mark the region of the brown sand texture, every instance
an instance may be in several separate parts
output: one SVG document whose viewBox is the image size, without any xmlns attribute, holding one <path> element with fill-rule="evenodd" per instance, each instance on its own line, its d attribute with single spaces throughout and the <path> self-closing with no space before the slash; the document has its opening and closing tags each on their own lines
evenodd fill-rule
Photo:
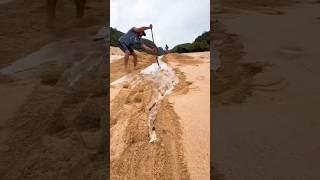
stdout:
<svg viewBox="0 0 320 180">
<path fill-rule="evenodd" d="M 190 66 L 198 68 L 197 62 L 206 66 L 200 67 L 207 70 L 203 72 L 205 77 L 200 76 L 195 79 L 191 76 L 189 78 L 189 71 L 178 66 L 174 67 L 173 71 L 178 81 L 174 88 L 170 94 L 166 94 L 161 90 L 162 86 L 147 78 L 150 76 L 143 77 L 138 80 L 128 78 L 119 86 L 111 87 L 110 91 L 111 95 L 110 99 L 111 107 L 110 133 L 111 137 L 110 141 L 111 177 L 113 179 L 197 179 L 200 177 L 209 180 L 209 91 L 204 91 L 200 96 L 207 97 L 198 101 L 203 106 L 208 107 L 191 107 L 184 109 L 183 104 L 180 99 L 185 97 L 191 100 L 197 99 L 196 96 L 192 96 L 193 89 L 191 81 L 201 84 L 209 81 L 209 65 L 208 52 L 203 56 L 195 58 L 187 55 L 177 54 L 170 54 L 163 57 L 163 61 L 168 62 L 180 62 L 180 66 L 184 67 Z M 140 54 L 138 62 L 140 64 L 137 69 L 126 75 L 126 77 L 136 76 L 138 72 L 155 62 L 154 57 L 144 54 Z M 149 115 L 153 108 L 157 111 L 155 116 L 154 125 L 157 138 L 156 142 L 150 143 L 149 120 Z M 204 113 L 202 117 L 197 117 L 195 121 L 198 121 L 201 125 L 191 128 L 192 124 L 185 116 L 184 111 L 187 111 L 196 114 Z M 122 62 L 111 62 L 111 73 L 119 71 L 124 68 Z M 155 94 L 160 94 L 163 99 L 154 106 Z M 189 139 L 191 134 L 198 133 L 196 139 Z M 196 143 L 196 150 L 192 152 L 191 143 Z M 114 73 L 109 76 L 119 78 L 118 73 Z M 117 55 L 114 51 L 109 54 Z M 201 93 L 205 87 L 201 86 Z M 193 152 L 198 154 L 193 156 Z M 199 138 L 202 142 L 198 142 Z"/>
<path fill-rule="evenodd" d="M 214 27 L 213 36 L 213 42 L 221 61 L 221 66 L 216 74 L 212 93 L 214 99 L 213 132 L 217 132 L 213 138 L 214 146 L 214 159 L 213 176 L 219 179 L 319 179 L 320 175 L 315 163 L 319 158 L 317 140 L 314 138 L 319 136 L 319 110 L 319 85 L 318 81 L 319 73 L 319 39 L 317 35 L 320 30 L 318 18 L 320 10 L 319 1 L 293 1 L 289 0 L 277 1 L 268 0 L 261 1 L 219 0 L 210 18 Z"/>
<path fill-rule="evenodd" d="M 191 59 L 180 59 L 174 61 L 168 60 L 169 64 L 175 68 L 178 68 L 185 76 L 187 84 L 189 84 L 187 93 L 171 97 L 169 101 L 173 103 L 174 109 L 177 114 L 181 119 L 181 125 L 183 128 L 183 138 L 182 136 L 185 152 L 185 156 L 190 174 L 191 179 L 209 179 L 210 175 L 210 123 L 210 68 L 210 52 L 199 52 L 195 53 L 186 53 L 185 55 Z"/>
<path fill-rule="evenodd" d="M 105 2 L 98 0 L 88 2 L 84 19 L 75 19 L 75 7 L 72 1 L 59 1 L 57 9 L 57 17 L 53 22 L 48 22 L 45 1 L 29 0 L 31 1 L 15 0 L 0 5 L 1 40 L 0 87 L 0 179 L 49 179 L 105 179 L 106 160 L 103 136 L 104 136 L 103 121 L 106 117 L 106 88 L 102 85 L 106 82 L 105 65 L 103 60 L 104 48 L 103 41 L 94 41 L 95 36 L 104 25 L 106 16 Z"/>
</svg>

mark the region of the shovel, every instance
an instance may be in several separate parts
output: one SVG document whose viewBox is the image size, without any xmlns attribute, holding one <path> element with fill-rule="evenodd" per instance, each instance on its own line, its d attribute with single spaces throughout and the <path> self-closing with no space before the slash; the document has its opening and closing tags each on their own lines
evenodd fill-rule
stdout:
<svg viewBox="0 0 320 180">
<path fill-rule="evenodd" d="M 156 47 L 157 49 L 156 43 L 155 45 L 154 40 L 152 28 L 151 27 L 152 40 L 154 44 Z M 156 53 L 156 61 L 159 67 L 160 68 L 161 68 L 158 61 L 158 55 Z"/>
</svg>

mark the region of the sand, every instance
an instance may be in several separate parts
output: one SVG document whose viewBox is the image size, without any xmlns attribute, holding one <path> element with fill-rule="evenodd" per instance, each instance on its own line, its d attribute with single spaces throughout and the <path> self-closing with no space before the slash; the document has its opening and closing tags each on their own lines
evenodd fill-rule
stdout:
<svg viewBox="0 0 320 180">
<path fill-rule="evenodd" d="M 79 20 L 76 19 L 76 12 L 74 3 L 71 1 L 67 1 L 57 4 L 57 18 L 52 22 L 47 21 L 46 1 L 31 0 L 27 2 L 22 0 L 13 0 L 4 4 L 0 4 L 1 13 L 0 14 L 0 22 L 2 26 L 0 39 L 2 43 L 0 45 L 1 60 L 0 67 L 6 66 L 20 58 L 25 56 L 52 42 L 81 36 L 85 37 L 89 35 L 93 36 L 105 23 L 106 15 L 106 3 L 98 0 L 88 1 L 86 10 L 86 14 L 83 19 Z"/>
<path fill-rule="evenodd" d="M 8 3 L 14 0 L 0 0 L 0 5 Z"/>
<path fill-rule="evenodd" d="M 59 2 L 58 6 L 57 19 L 51 23 L 47 22 L 45 1 L 38 1 L 34 0 L 28 1 L 16 0 L 1 5 L 0 22 L 2 26 L 0 33 L 1 42 L 0 87 L 0 114 L 0 179 L 101 179 L 106 178 L 105 170 L 107 166 L 105 145 L 108 141 L 104 137 L 105 130 L 102 125 L 103 121 L 106 117 L 105 105 L 106 97 L 106 87 L 102 84 L 106 83 L 105 65 L 103 60 L 104 48 L 103 41 L 94 41 L 95 36 L 104 25 L 105 21 L 105 3 L 101 1 L 91 1 L 87 4 L 86 15 L 82 20 L 75 18 L 75 7 L 71 1 Z"/>
<path fill-rule="evenodd" d="M 317 19 L 320 6 L 312 2 L 306 2 L 299 4 L 292 4 L 284 7 L 278 6 L 270 7 L 282 13 L 268 13 L 263 10 L 249 11 L 239 8 L 235 11 L 230 10 L 219 14 L 215 18 L 225 25 L 223 29 L 230 34 L 234 34 L 233 42 L 226 39 L 219 40 L 215 42 L 220 53 L 224 54 L 234 48 L 240 49 L 240 52 L 225 56 L 220 56 L 222 63 L 221 71 L 217 73 L 217 78 L 231 84 L 224 84 L 219 81 L 215 93 L 216 100 L 213 127 L 213 131 L 218 132 L 214 137 L 215 152 L 214 157 L 216 167 L 226 179 L 316 179 L 320 176 L 319 172 L 315 167 L 315 163 L 319 158 L 317 141 L 313 138 L 319 136 L 318 128 L 319 124 L 318 120 L 319 114 L 316 108 L 319 104 L 319 91 L 320 87 L 317 78 L 319 74 L 318 70 L 319 64 L 318 58 L 320 54 L 317 49 L 320 38 L 316 35 L 320 29 Z M 249 74 L 241 75 L 251 65 L 260 65 L 261 70 Z M 248 64 L 239 70 L 227 64 L 232 57 L 235 63 Z M 238 75 L 247 81 L 240 79 L 236 81 Z M 224 46 L 227 42 L 230 46 Z M 252 25 L 256 25 L 254 29 Z"/>
<path fill-rule="evenodd" d="M 183 128 L 183 142 L 186 160 L 190 174 L 191 179 L 210 179 L 210 98 L 210 57 L 209 52 L 201 52 L 199 53 L 189 53 L 183 54 L 195 58 L 195 61 L 199 61 L 199 63 L 195 63 L 191 65 L 185 64 L 181 59 L 180 63 L 172 62 L 169 59 L 169 64 L 178 69 L 186 76 L 186 81 L 192 83 L 189 87 L 189 91 L 186 93 L 181 95 L 170 97 L 169 101 L 173 103 L 174 110 L 180 118 L 180 123 Z"/>
<path fill-rule="evenodd" d="M 145 53 L 136 52 L 138 56 L 139 62 L 137 63 L 137 67 L 138 68 L 134 69 L 133 64 L 133 60 L 132 56 L 129 57 L 129 61 L 128 68 L 129 66 L 128 72 L 125 71 L 124 66 L 124 61 L 123 56 L 124 58 L 124 53 L 117 47 L 110 47 L 110 62 L 109 62 L 111 66 L 110 71 L 110 81 L 111 83 L 120 78 L 126 75 L 130 76 L 130 75 L 138 73 L 140 70 L 146 67 L 152 63 L 155 58 L 154 56 L 149 55 Z M 117 95 L 120 90 L 120 88 L 114 86 L 110 86 L 110 100 L 111 102 L 116 95 Z"/>
<path fill-rule="evenodd" d="M 123 59 L 124 54 L 119 48 L 115 47 L 110 47 L 110 53 L 111 51 L 110 56 L 110 63 L 114 63 L 112 62 L 118 61 L 122 59 Z"/>
<path fill-rule="evenodd" d="M 185 73 L 189 73 L 188 68 L 194 62 L 202 64 L 201 69 L 208 70 L 202 72 L 204 76 L 189 77 L 189 75 L 185 75 L 179 67 L 174 70 L 179 81 L 171 94 L 165 96 L 156 107 L 157 111 L 155 123 L 155 129 L 158 140 L 153 143 L 149 143 L 148 123 L 148 116 L 154 97 L 154 93 L 158 91 L 154 82 L 146 80 L 133 84 L 111 87 L 110 91 L 111 97 L 111 119 L 110 123 L 111 147 L 110 157 L 111 161 L 111 178 L 120 179 L 152 179 L 156 178 L 173 179 L 197 179 L 197 177 L 209 178 L 209 113 L 209 89 L 204 90 L 202 84 L 205 83 L 208 87 L 209 73 L 208 53 L 205 52 L 203 60 L 198 57 L 193 60 L 191 56 L 175 54 L 167 55 L 162 58 L 166 62 L 177 62 L 182 60 L 179 65 L 187 68 Z M 197 113 L 206 113 L 206 115 L 197 120 L 204 122 L 192 129 L 190 133 L 205 129 L 196 139 L 190 138 L 190 134 L 186 133 L 184 129 L 189 129 L 193 124 L 185 118 L 185 111 Z M 208 107 L 203 109 L 186 109 L 181 112 L 181 97 L 187 97 L 193 99 L 202 97 L 199 103 L 206 101 Z M 141 54 L 139 63 L 143 65 L 125 76 L 130 77 L 135 77 L 141 70 L 154 63 L 152 56 L 150 62 L 143 59 L 151 55 Z M 203 139 L 198 142 L 202 150 L 197 148 L 195 152 L 202 158 L 196 158 L 189 152 L 190 148 L 190 144 L 200 139 L 201 135 L 205 135 Z M 186 81 L 186 77 L 194 80 L 196 85 L 200 87 L 202 93 L 193 95 L 192 85 Z M 111 69 L 111 77 L 115 76 L 120 78 L 113 68 L 118 69 L 123 68 L 123 63 L 117 64 L 119 62 L 111 62 Z M 115 48 L 111 48 L 111 54 L 117 55 Z M 175 101 L 177 97 L 177 106 Z M 154 64 L 155 68 L 158 65 Z M 199 174 L 204 172 L 206 174 Z"/>
</svg>

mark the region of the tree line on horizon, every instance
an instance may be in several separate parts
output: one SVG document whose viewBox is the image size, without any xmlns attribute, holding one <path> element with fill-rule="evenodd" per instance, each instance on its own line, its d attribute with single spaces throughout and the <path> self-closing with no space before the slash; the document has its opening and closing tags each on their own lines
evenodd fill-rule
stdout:
<svg viewBox="0 0 320 180">
<path fill-rule="evenodd" d="M 180 53 L 197 52 L 210 51 L 210 33 L 211 32 L 208 31 L 204 32 L 200 35 L 191 43 L 186 43 L 177 45 L 168 52 L 175 53 Z M 110 27 L 110 45 L 112 46 L 119 47 L 118 40 L 124 33 L 116 29 L 117 28 Z M 148 39 L 142 38 L 143 42 L 147 45 L 153 47 L 155 47 L 154 43 Z M 158 49 L 158 55 L 163 55 L 165 52 L 163 48 L 161 47 L 157 47 Z M 134 46 L 134 50 L 135 49 L 139 51 L 143 51 L 146 52 L 139 46 Z"/>
<path fill-rule="evenodd" d="M 207 31 L 205 32 L 204 32 L 199 36 L 191 43 L 188 43 L 180 44 L 176 46 L 172 49 L 169 51 L 172 53 L 180 53 L 197 52 L 210 51 L 210 33 L 211 32 Z"/>
</svg>

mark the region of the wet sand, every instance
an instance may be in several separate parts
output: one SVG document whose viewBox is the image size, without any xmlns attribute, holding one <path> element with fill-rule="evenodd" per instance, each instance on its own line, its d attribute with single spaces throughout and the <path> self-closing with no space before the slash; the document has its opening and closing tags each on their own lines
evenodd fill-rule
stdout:
<svg viewBox="0 0 320 180">
<path fill-rule="evenodd" d="M 319 38 L 318 33 L 320 29 L 317 19 L 320 8 L 319 4 L 309 1 L 291 6 L 273 8 L 282 13 L 267 13 L 263 11 L 246 10 L 240 9 L 219 14 L 215 17 L 225 25 L 227 31 L 238 36 L 238 40 L 243 46 L 243 55 L 241 61 L 248 64 L 264 64 L 262 71 L 254 75 L 247 86 L 250 92 L 243 101 L 224 103 L 216 105 L 214 126 L 214 130 L 219 132 L 214 138 L 215 152 L 214 156 L 216 165 L 224 173 L 225 179 L 318 179 L 320 175 L 315 164 L 319 158 L 317 141 L 313 138 L 319 136 L 318 125 L 319 114 L 317 110 L 320 98 L 318 93 L 320 88 L 317 78 L 319 74 L 318 70 L 320 65 L 318 59 L 320 55 L 318 49 Z M 215 96 L 218 101 L 226 102 L 226 96 L 222 96 L 229 93 L 240 85 L 235 85 L 229 89 L 220 92 L 219 96 Z M 226 58 L 222 58 L 222 69 L 221 76 L 227 69 L 223 62 Z M 219 78 L 219 71 L 216 77 Z M 240 96 L 242 94 L 234 94 Z"/>
<path fill-rule="evenodd" d="M 1 43 L 0 84 L 0 110 L 0 179 L 100 179 L 105 178 L 106 160 L 104 156 L 105 152 L 104 146 L 107 142 L 103 138 L 103 128 L 102 123 L 106 116 L 105 112 L 106 90 L 103 84 L 106 80 L 105 65 L 103 60 L 104 50 L 103 41 L 94 41 L 95 36 L 104 25 L 105 21 L 105 3 L 100 1 L 93 1 L 88 4 L 84 18 L 80 20 L 75 18 L 75 8 L 72 2 L 58 2 L 57 19 L 52 22 L 47 22 L 47 17 L 45 1 L 28 1 L 16 0 L 1 5 L 0 22 L 2 26 L 0 34 Z"/>
</svg>

